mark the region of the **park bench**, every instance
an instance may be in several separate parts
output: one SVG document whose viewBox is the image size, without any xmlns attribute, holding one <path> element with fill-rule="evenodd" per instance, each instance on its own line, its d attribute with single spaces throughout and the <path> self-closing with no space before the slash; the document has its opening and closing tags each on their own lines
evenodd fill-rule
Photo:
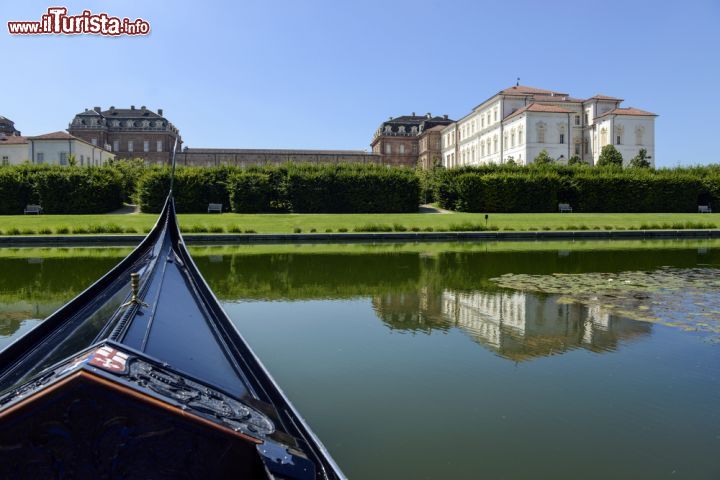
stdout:
<svg viewBox="0 0 720 480">
<path fill-rule="evenodd" d="M 24 210 L 24 214 L 38 214 L 42 213 L 42 207 L 39 205 L 27 204 Z"/>
<path fill-rule="evenodd" d="M 223 205 L 219 203 L 209 203 L 208 208 L 208 213 L 222 213 L 222 211 Z"/>
<path fill-rule="evenodd" d="M 698 213 L 712 213 L 712 211 L 709 205 L 699 205 L 698 208 Z"/>
<path fill-rule="evenodd" d="M 559 212 L 562 213 L 572 213 L 572 207 L 567 203 L 559 203 L 558 206 Z"/>
</svg>

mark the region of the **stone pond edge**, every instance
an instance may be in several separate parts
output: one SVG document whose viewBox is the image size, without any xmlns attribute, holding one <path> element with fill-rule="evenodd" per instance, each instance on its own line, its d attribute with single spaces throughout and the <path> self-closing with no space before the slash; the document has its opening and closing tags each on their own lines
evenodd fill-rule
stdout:
<svg viewBox="0 0 720 480">
<path fill-rule="evenodd" d="M 619 230 L 599 231 L 595 230 L 567 231 L 503 231 L 481 232 L 410 232 L 354 233 L 310 233 L 276 234 L 188 234 L 182 235 L 188 244 L 204 244 L 301 243 L 327 243 L 405 241 L 503 240 L 559 240 L 578 239 L 683 238 L 720 238 L 720 229 L 684 230 Z M 57 245 L 136 245 L 146 236 L 142 235 L 39 235 L 19 236 L 0 236 L 0 246 Z"/>
</svg>

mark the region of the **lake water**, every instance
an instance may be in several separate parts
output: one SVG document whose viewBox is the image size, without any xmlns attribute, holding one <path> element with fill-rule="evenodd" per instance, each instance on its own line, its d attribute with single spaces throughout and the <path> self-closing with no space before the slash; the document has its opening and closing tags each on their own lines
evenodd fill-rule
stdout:
<svg viewBox="0 0 720 480">
<path fill-rule="evenodd" d="M 349 477 L 357 479 L 719 479 L 720 471 L 720 294 L 713 280 L 720 271 L 720 240 L 690 241 L 301 245 L 198 247 L 191 248 L 199 267 L 238 328 Z M 43 249 L 0 249 L 0 348 L 28 330 L 110 268 L 130 250 L 121 248 Z M 562 293 L 543 286 L 560 282 Z"/>
</svg>

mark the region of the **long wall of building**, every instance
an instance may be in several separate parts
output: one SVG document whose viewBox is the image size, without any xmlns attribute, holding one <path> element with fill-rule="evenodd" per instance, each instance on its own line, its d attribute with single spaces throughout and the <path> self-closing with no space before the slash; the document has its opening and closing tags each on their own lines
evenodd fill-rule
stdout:
<svg viewBox="0 0 720 480">
<path fill-rule="evenodd" d="M 288 162 L 305 163 L 324 163 L 328 164 L 347 163 L 370 163 L 383 164 L 381 155 L 362 151 L 304 150 L 249 149 L 234 149 L 188 148 L 175 155 L 177 165 L 192 166 L 210 166 L 229 165 L 243 167 L 259 165 L 267 165 L 280 164 Z"/>
</svg>

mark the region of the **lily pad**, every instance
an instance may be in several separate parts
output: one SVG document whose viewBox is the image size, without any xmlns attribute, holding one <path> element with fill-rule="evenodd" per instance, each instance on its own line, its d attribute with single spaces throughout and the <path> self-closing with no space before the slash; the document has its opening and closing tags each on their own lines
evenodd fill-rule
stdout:
<svg viewBox="0 0 720 480">
<path fill-rule="evenodd" d="M 642 321 L 662 324 L 705 334 L 717 343 L 720 334 L 720 268 L 677 268 L 663 267 L 654 271 L 631 271 L 616 273 L 603 273 L 599 272 L 576 274 L 561 273 L 549 275 L 510 274 L 491 279 L 500 287 L 534 293 L 558 295 L 558 301 L 564 303 L 577 303 L 600 308 L 608 313 Z"/>
</svg>

